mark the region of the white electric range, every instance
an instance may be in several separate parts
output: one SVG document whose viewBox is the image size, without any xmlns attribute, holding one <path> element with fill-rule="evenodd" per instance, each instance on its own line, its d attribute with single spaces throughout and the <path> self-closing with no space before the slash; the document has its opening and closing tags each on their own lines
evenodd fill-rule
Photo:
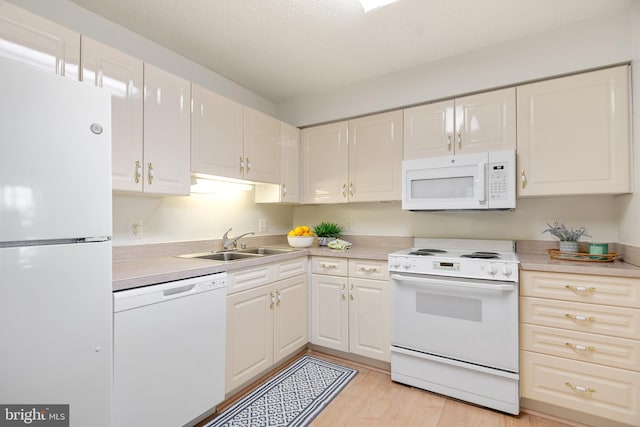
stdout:
<svg viewBox="0 0 640 427">
<path fill-rule="evenodd" d="M 519 414 L 519 300 L 519 263 L 513 241 L 496 240 L 434 239 L 414 239 L 414 247 L 388 255 L 391 297 L 391 372 L 393 380 L 513 414 Z"/>
</svg>

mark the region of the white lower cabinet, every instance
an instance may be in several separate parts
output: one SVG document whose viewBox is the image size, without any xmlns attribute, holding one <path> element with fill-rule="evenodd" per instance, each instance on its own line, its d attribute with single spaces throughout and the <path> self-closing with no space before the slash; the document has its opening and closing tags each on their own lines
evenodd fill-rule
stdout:
<svg viewBox="0 0 640 427">
<path fill-rule="evenodd" d="M 308 293 L 307 258 L 303 257 L 275 264 L 246 269 L 229 273 L 227 304 L 226 373 L 225 393 L 228 393 L 256 378 L 267 371 L 276 363 L 306 346 L 308 339 Z"/>
<path fill-rule="evenodd" d="M 355 354 L 386 362 L 390 362 L 390 314 L 387 263 L 383 261 L 324 257 L 312 257 L 311 302 L 311 342 L 317 345 L 341 351 Z"/>
<path fill-rule="evenodd" d="M 612 422 L 635 426 L 640 424 L 640 279 L 632 278 L 532 271 L 521 271 L 521 396 L 535 404 L 552 405 L 557 409 L 535 408 L 564 417 L 561 407 L 583 414 L 600 418 L 596 423 Z"/>
</svg>

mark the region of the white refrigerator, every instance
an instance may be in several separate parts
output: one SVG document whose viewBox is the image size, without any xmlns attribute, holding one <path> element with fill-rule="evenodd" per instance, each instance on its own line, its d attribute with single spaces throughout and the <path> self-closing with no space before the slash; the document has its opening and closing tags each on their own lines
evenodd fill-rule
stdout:
<svg viewBox="0 0 640 427">
<path fill-rule="evenodd" d="M 65 78 L 25 67 L 0 57 L 0 405 L 18 405 L 23 408 L 23 415 L 14 407 L 0 410 L 0 425 L 6 417 L 24 417 L 37 404 L 37 416 L 63 416 L 73 427 L 110 426 L 112 418 L 112 312 L 111 236 L 112 232 L 110 98 L 106 91 Z M 39 409 L 44 405 L 69 405 L 67 414 Z"/>
</svg>

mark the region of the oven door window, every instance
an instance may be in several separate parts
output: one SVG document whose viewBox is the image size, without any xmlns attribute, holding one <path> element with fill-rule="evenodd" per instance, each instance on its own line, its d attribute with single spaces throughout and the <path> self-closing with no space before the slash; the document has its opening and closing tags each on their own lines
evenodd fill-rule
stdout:
<svg viewBox="0 0 640 427">
<path fill-rule="evenodd" d="M 465 279 L 419 275 L 405 275 L 393 274 L 391 281 L 392 312 L 391 335 L 392 345 L 427 353 L 515 372 L 518 367 L 518 287 L 517 283 Z"/>
</svg>

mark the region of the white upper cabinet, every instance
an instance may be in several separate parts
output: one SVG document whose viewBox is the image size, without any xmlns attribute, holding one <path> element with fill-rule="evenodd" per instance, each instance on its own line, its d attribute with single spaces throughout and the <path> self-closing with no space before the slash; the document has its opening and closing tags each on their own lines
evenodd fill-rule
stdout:
<svg viewBox="0 0 640 427">
<path fill-rule="evenodd" d="M 631 191 L 630 174 L 630 123 L 629 70 L 627 65 L 530 84 L 518 87 L 518 132 L 517 156 L 519 176 L 518 197 L 535 196 L 597 194 L 619 194 Z"/>
<path fill-rule="evenodd" d="M 281 121 L 245 106 L 197 85 L 193 83 L 192 141 L 191 168 L 192 173 L 271 183 L 280 185 L 280 157 Z"/>
<path fill-rule="evenodd" d="M 515 88 L 508 88 L 404 109 L 404 160 L 410 159 L 499 150 L 516 149 L 516 103 Z"/>
<path fill-rule="evenodd" d="M 79 79 L 80 45 L 80 34 L 52 22 L 15 6 L 7 2 L 0 0 L 0 56 L 20 62 L 38 69 L 58 74 L 75 80 Z"/>
<path fill-rule="evenodd" d="M 300 193 L 300 129 L 281 122 L 281 201 L 288 203 L 300 203 Z"/>
<path fill-rule="evenodd" d="M 143 70 L 143 65 L 142 61 L 89 38 L 82 36 L 82 82 L 104 88 L 111 93 L 112 123 L 112 182 L 113 190 L 128 191 L 142 191 L 143 187 Z"/>
<path fill-rule="evenodd" d="M 281 155 L 280 150 L 281 128 L 281 121 L 258 111 L 245 106 L 244 109 L 244 159 L 242 160 L 244 168 L 244 179 L 261 182 L 280 184 L 280 166 Z"/>
<path fill-rule="evenodd" d="M 348 201 L 348 121 L 341 122 L 307 128 L 301 131 L 302 164 L 303 174 L 303 203 L 340 203 Z"/>
<path fill-rule="evenodd" d="M 192 115 L 191 158 L 191 171 L 195 173 L 240 179 L 244 178 L 243 171 L 241 164 L 243 158 L 244 120 L 243 105 L 192 83 L 193 110 Z"/>
<path fill-rule="evenodd" d="M 402 110 L 363 117 L 349 121 L 348 168 L 349 181 L 348 186 L 349 201 L 385 201 L 401 199 L 401 187 L 403 139 Z"/>
<path fill-rule="evenodd" d="M 190 82 L 151 65 L 144 63 L 144 178 L 144 192 L 153 194 L 174 195 L 189 195 L 190 187 L 190 109 L 191 99 Z"/>
<path fill-rule="evenodd" d="M 362 201 L 376 201 L 399 200 L 401 196 L 402 133 L 402 110 L 362 117 L 357 119 L 302 129 L 303 203 L 336 203 Z"/>
</svg>

